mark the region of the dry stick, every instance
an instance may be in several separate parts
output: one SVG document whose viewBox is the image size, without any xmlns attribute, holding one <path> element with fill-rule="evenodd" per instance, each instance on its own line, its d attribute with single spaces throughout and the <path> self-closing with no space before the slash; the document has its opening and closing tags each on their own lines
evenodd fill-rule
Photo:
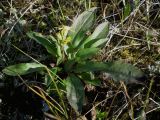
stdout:
<svg viewBox="0 0 160 120">
<path fill-rule="evenodd" d="M 111 30 L 110 31 L 107 37 L 109 37 L 109 38 L 105 46 L 106 48 L 108 46 L 112 38 L 115 33 L 116 29 L 128 19 L 129 19 L 129 17 L 134 15 L 136 11 L 137 12 L 138 11 L 140 7 L 145 1 L 146 0 L 142 0 L 144 1 L 140 1 L 142 2 L 138 5 L 140 6 L 136 6 L 138 7 L 133 11 L 132 11 L 130 15 L 128 16 L 120 23 Z M 104 19 L 105 19 L 105 18 L 104 17 Z M 126 35 L 125 34 L 125 36 L 126 36 Z"/>
<path fill-rule="evenodd" d="M 117 120 L 120 115 L 124 109 L 128 106 L 128 103 L 127 103 L 123 105 L 120 111 L 116 117 L 115 120 Z M 140 92 L 136 94 L 132 99 L 132 100 L 138 96 L 139 94 L 140 96 Z M 118 110 L 114 113 L 116 114 L 119 110 Z M 144 90 L 143 88 L 142 90 Z"/>
<path fill-rule="evenodd" d="M 133 45 L 129 45 L 117 47 L 107 52 L 108 53 L 110 53 L 114 51 L 122 49 L 128 47 L 136 46 L 140 46 L 142 44 L 131 44 Z M 133 39 L 138 41 L 147 42 L 146 40 L 141 40 L 143 39 L 135 38 L 130 36 L 120 35 L 122 34 L 115 33 L 116 35 L 124 37 L 125 36 L 126 38 Z M 150 44 L 157 46 L 159 46 L 160 44 L 160 43 L 154 42 L 150 42 Z"/>
<path fill-rule="evenodd" d="M 151 89 L 152 87 L 153 81 L 151 81 L 149 89 L 145 84 L 143 84 L 148 90 L 147 97 L 145 102 L 147 103 L 148 101 L 149 95 L 150 93 L 154 94 Z M 147 114 L 160 108 L 160 104 L 157 103 L 157 102 L 153 102 L 159 105 L 159 107 L 157 107 L 145 113 Z M 127 107 L 128 103 L 124 105 L 124 106 L 117 116 L 115 120 L 117 120 L 119 116 L 122 112 L 124 109 L 125 108 Z M 136 94 L 132 99 L 129 99 L 130 104 L 131 102 L 131 100 L 132 100 L 140 94 L 140 92 Z M 136 120 L 140 118 L 141 117 L 138 117 L 133 120 Z M 127 92 L 126 96 L 129 96 Z M 160 99 L 158 96 L 157 97 Z M 124 84 L 123 82 L 122 84 Z M 150 100 L 152 100 L 151 98 Z M 144 89 L 143 88 L 143 90 L 144 90 Z M 145 105 L 146 107 L 146 104 Z M 145 107 L 144 106 L 144 108 L 145 108 Z"/>
<path fill-rule="evenodd" d="M 32 6 L 39 0 L 35 0 L 34 2 L 30 4 L 30 5 L 23 13 L 13 25 L 10 30 L 8 34 L 8 36 L 9 36 L 15 26 L 25 14 L 28 10 L 32 8 Z"/>
<path fill-rule="evenodd" d="M 118 114 L 115 120 L 117 120 L 120 115 L 124 109 L 128 106 L 129 102 L 131 105 L 131 110 L 132 112 L 133 113 L 134 113 L 132 104 L 132 100 L 140 94 L 140 92 L 138 93 L 131 99 L 128 94 L 127 89 L 124 83 L 125 82 L 121 82 L 121 84 L 124 88 L 126 95 L 129 100 L 128 103 L 124 104 L 124 105 L 121 110 Z M 133 114 L 132 115 L 131 117 L 133 117 L 130 119 L 134 119 L 134 118 Z M 115 113 L 116 113 L 116 112 L 115 111 Z"/>
<path fill-rule="evenodd" d="M 107 42 L 105 47 L 107 47 L 109 44 L 111 40 L 111 39 L 115 33 L 116 32 L 114 32 L 116 28 L 117 28 L 128 19 L 129 19 L 130 16 L 134 15 L 135 12 L 139 10 L 140 6 L 146 1 L 144 0 L 142 1 L 141 2 L 133 12 L 128 16 L 120 23 L 111 30 L 108 36 L 110 36 Z M 105 18 L 104 17 L 104 19 L 105 19 Z"/>
<path fill-rule="evenodd" d="M 39 93 L 27 84 L 26 85 L 26 81 L 22 80 L 24 79 L 19 75 L 18 76 L 23 83 L 32 91 L 36 94 L 43 99 L 45 99 L 43 100 L 47 102 L 46 103 L 49 105 L 47 106 L 52 106 L 53 107 L 57 110 L 62 114 L 63 114 L 62 112 L 63 110 L 64 114 L 65 112 L 59 104 L 52 98 L 48 95 L 46 94 L 44 90 L 37 86 L 33 86 L 39 89 L 40 91 L 40 93 Z M 49 100 L 47 100 L 46 95 L 45 97 L 44 93 L 54 102 L 60 107 L 62 111 L 60 111 L 57 107 L 52 104 Z M 52 119 L 54 117 L 55 120 L 59 120 L 59 118 L 55 117 L 52 115 Z M 51 107 L 50 110 L 54 113 Z M 47 116 L 49 117 L 48 114 Z M 56 112 L 56 111 L 55 110 L 55 112 Z M 47 114 L 47 113 L 46 112 L 46 114 Z M 51 118 L 51 115 L 50 116 Z"/>
<path fill-rule="evenodd" d="M 160 104 L 151 98 L 148 99 L 150 100 L 160 107 Z"/>
<path fill-rule="evenodd" d="M 107 4 L 102 12 L 103 14 L 103 18 L 106 22 L 107 20 L 107 18 L 114 17 L 115 15 L 119 15 L 119 12 L 112 14 L 111 14 L 107 16 L 106 17 L 106 13 L 105 13 L 107 9 L 109 6 L 109 4 Z M 99 24 L 100 21 L 102 20 L 98 21 Z"/>
<path fill-rule="evenodd" d="M 102 103 L 109 99 L 113 97 L 114 95 L 113 96 L 109 97 L 108 97 L 95 105 L 94 107 L 96 108 L 97 107 Z M 89 111 L 84 114 L 84 116 L 85 116 L 94 109 L 92 107 Z M 116 95 L 122 92 L 119 92 L 115 94 Z"/>
<path fill-rule="evenodd" d="M 154 103 L 158 105 L 159 106 L 147 112 L 146 111 L 146 115 L 158 109 L 160 109 L 160 104 L 155 101 L 151 98 L 149 98 L 150 100 L 154 102 Z M 136 120 L 140 118 L 141 116 L 138 117 L 133 120 Z"/>
<path fill-rule="evenodd" d="M 151 93 L 155 96 L 160 100 L 160 97 L 156 95 L 155 94 L 151 89 L 150 87 L 152 86 L 149 87 L 149 89 L 144 83 L 145 87 L 150 91 L 147 91 Z M 153 84 L 154 83 L 150 83 L 150 85 Z M 152 82 L 154 82 L 153 80 Z"/>
<path fill-rule="evenodd" d="M 121 91 L 119 92 L 114 95 L 110 97 L 108 97 L 95 105 L 94 107 L 96 108 L 97 107 L 102 103 L 111 98 L 114 96 L 115 96 L 120 93 L 121 93 Z M 115 120 L 117 120 L 119 116 L 122 112 L 128 105 L 128 103 L 127 103 L 125 104 L 124 105 L 124 106 L 121 110 L 117 116 Z M 93 108 L 92 107 L 89 111 L 84 114 L 85 117 L 89 112 L 91 112 Z M 140 93 L 140 92 L 136 94 L 131 100 L 137 97 Z M 143 90 L 144 90 L 144 89 L 143 88 Z"/>
<path fill-rule="evenodd" d="M 62 81 L 62 79 L 60 77 L 50 70 L 48 68 L 37 60 L 32 57 L 20 49 L 14 45 L 12 44 L 13 47 L 17 49 L 17 50 L 21 52 L 28 57 L 34 61 L 40 64 L 41 65 L 42 65 L 47 69 L 49 70 L 49 72 L 53 73 L 58 79 Z"/>
<path fill-rule="evenodd" d="M 131 98 L 130 97 L 128 94 L 128 92 L 126 86 L 123 81 L 120 81 L 120 82 L 123 87 L 127 97 L 129 100 L 129 102 L 131 106 L 131 113 L 132 111 L 131 115 L 131 119 L 134 120 L 134 112 Z"/>
<path fill-rule="evenodd" d="M 49 119 L 44 119 L 47 120 L 60 120 L 60 119 L 48 113 L 44 112 L 44 115 Z"/>
<path fill-rule="evenodd" d="M 143 42 L 148 42 L 145 40 L 141 39 L 129 36 L 125 36 L 126 38 L 132 39 Z M 150 44 L 158 46 L 160 45 L 160 43 L 156 42 L 150 42 Z M 115 34 L 122 37 L 123 37 L 124 35 L 116 33 Z"/>
<path fill-rule="evenodd" d="M 120 86 L 117 91 L 113 98 L 113 99 L 109 108 L 108 113 L 106 117 L 107 118 L 111 110 L 111 108 L 113 104 L 115 99 L 119 92 L 118 91 L 120 90 L 121 86 Z"/>
<path fill-rule="evenodd" d="M 105 47 L 109 45 L 110 42 L 112 37 L 113 37 L 114 34 L 116 34 L 115 29 L 119 27 L 117 26 L 121 26 L 120 25 L 124 23 L 122 22 L 124 22 L 128 19 L 129 19 L 130 16 L 134 16 L 135 14 L 143 3 L 146 1 L 145 0 L 141 1 L 141 2 L 137 8 L 128 16 L 119 24 L 111 30 L 108 36 L 110 36 L 108 42 L 107 42 Z M 121 41 L 119 43 L 126 37 L 127 33 L 124 35 L 123 36 L 123 37 Z M 111 52 L 112 51 L 116 49 L 116 47 L 112 50 L 110 52 L 111 55 Z M 133 20 L 132 18 L 132 22 L 133 24 Z M 128 33 L 129 28 L 127 31 Z M 130 27 L 131 27 L 131 26 L 130 25 Z M 110 56 L 110 55 L 109 55 L 109 56 Z"/>
<path fill-rule="evenodd" d="M 42 89 L 37 86 L 33 86 L 36 87 L 40 92 L 40 93 L 44 99 L 45 101 L 47 99 L 46 96 L 42 90 Z M 50 109 L 53 114 L 54 114 L 53 108 L 52 107 L 48 101 L 46 101 L 46 103 Z M 62 110 L 64 113 L 63 109 Z"/>
<path fill-rule="evenodd" d="M 37 95 L 43 99 L 48 103 L 62 114 L 63 114 L 61 111 L 48 100 L 45 98 L 44 97 L 44 96 L 39 93 L 27 84 L 19 74 L 18 76 L 23 83 L 32 91 L 37 94 Z"/>
<path fill-rule="evenodd" d="M 38 61 L 23 51 L 14 45 L 12 43 L 12 46 L 21 52 L 25 55 L 33 60 L 38 63 L 44 66 L 44 67 L 47 71 L 50 76 L 51 76 L 50 72 L 54 74 L 55 76 L 61 80 L 62 80 L 60 77 L 47 68 L 48 67 L 42 64 Z M 64 102 L 63 102 L 61 94 L 54 80 L 53 81 L 54 83 L 58 94 L 61 100 L 63 106 L 65 110 L 65 114 L 67 118 L 68 117 L 66 108 Z"/>
<path fill-rule="evenodd" d="M 57 3 L 60 10 L 61 15 L 63 19 L 64 21 L 65 19 L 65 18 L 62 10 L 60 5 L 59 0 L 57 0 Z"/>
<path fill-rule="evenodd" d="M 122 39 L 121 39 L 115 47 L 115 48 L 119 46 L 122 41 L 126 38 L 125 35 L 126 37 L 128 33 L 132 26 L 133 20 L 133 18 L 131 22 L 131 23 L 126 32 Z"/>
<path fill-rule="evenodd" d="M 37 86 L 33 86 L 38 89 L 42 92 L 44 93 L 42 94 L 44 94 L 50 98 L 56 105 L 58 105 L 61 110 L 65 113 L 65 112 L 58 102 L 55 100 L 50 96 L 41 88 Z"/>
<path fill-rule="evenodd" d="M 33 1 L 35 2 L 30 3 L 30 5 L 22 14 L 13 25 L 10 29 L 8 33 L 8 35 L 9 37 L 12 31 L 16 25 L 25 14 L 31 7 L 32 9 L 32 7 L 38 0 Z M 9 41 L 7 37 L 6 42 L 8 42 Z M 8 50 L 6 50 L 4 54 L 8 52 Z M 12 3 L 12 1 L 10 2 Z M 12 6 L 12 4 L 10 5 Z"/>
<path fill-rule="evenodd" d="M 154 80 L 153 82 L 153 78 L 152 77 L 149 87 L 146 98 L 145 103 L 143 109 L 144 111 L 146 107 L 149 101 L 148 102 L 151 91 Z"/>
<path fill-rule="evenodd" d="M 115 120 L 117 120 L 120 115 L 125 108 L 127 107 L 128 103 L 126 103 L 117 116 Z M 160 106 L 158 103 L 154 102 L 155 103 L 158 105 L 159 105 L 159 107 L 157 107 L 147 112 L 146 113 L 146 114 L 150 114 L 149 113 L 156 110 L 160 108 Z M 154 94 L 151 89 L 152 88 L 149 88 L 145 85 L 144 85 L 148 90 L 149 92 L 150 90 L 150 93 Z M 137 97 L 140 93 L 140 92 L 136 94 L 131 100 L 132 100 Z M 138 117 L 133 120 L 136 120 L 140 118 L 141 117 Z M 157 99 L 160 99 L 157 95 L 154 95 L 159 98 Z M 144 89 L 145 88 L 141 89 L 144 90 Z M 151 85 L 149 86 L 151 87 Z M 151 101 L 151 98 L 150 99 Z M 153 101 L 153 100 L 152 99 L 152 101 Z"/>
<path fill-rule="evenodd" d="M 113 6 L 113 13 L 116 11 L 118 14 L 121 20 L 120 10 L 116 4 L 114 0 L 111 0 L 111 2 Z M 114 22 L 115 23 L 117 22 L 115 20 L 117 19 L 114 17 L 113 16 Z"/>
<path fill-rule="evenodd" d="M 123 37 L 113 49 L 116 49 L 120 44 L 126 37 L 128 33 L 131 28 L 133 23 L 134 17 L 131 19 L 130 25 L 127 30 L 124 36 Z M 137 11 L 135 11 L 133 15 L 134 16 Z M 122 25 L 123 23 L 125 21 L 122 21 Z M 112 54 L 110 53 L 111 54 L 107 56 L 109 56 Z M 128 19 L 130 18 L 128 17 L 127 17 Z M 116 33 L 115 31 L 114 34 Z"/>
<path fill-rule="evenodd" d="M 159 9 L 156 15 L 149 26 L 150 28 L 156 19 L 157 16 L 158 18 L 160 11 Z"/>
<path fill-rule="evenodd" d="M 158 109 L 160 109 L 160 107 L 157 107 L 147 112 L 146 111 L 146 115 Z M 140 118 L 141 116 L 138 117 L 133 120 L 136 120 Z"/>
<path fill-rule="evenodd" d="M 131 45 L 126 45 L 115 48 L 107 52 L 107 54 L 117 50 L 119 51 L 120 49 L 127 48 L 134 46 L 140 46 L 142 44 L 135 44 Z"/>
</svg>

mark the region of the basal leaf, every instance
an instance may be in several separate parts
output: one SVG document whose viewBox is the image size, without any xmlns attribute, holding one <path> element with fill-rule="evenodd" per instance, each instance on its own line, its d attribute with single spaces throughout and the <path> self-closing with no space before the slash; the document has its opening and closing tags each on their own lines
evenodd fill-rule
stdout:
<svg viewBox="0 0 160 120">
<path fill-rule="evenodd" d="M 95 31 L 92 33 L 93 34 L 89 36 L 86 40 L 84 44 L 85 44 L 85 48 L 92 47 L 92 46 L 97 47 L 101 44 L 95 44 L 94 43 L 98 42 L 102 44 L 108 40 L 107 38 L 109 31 L 109 23 L 108 22 L 104 22 L 102 23 L 96 27 Z M 93 43 L 94 45 L 92 45 Z"/>
<path fill-rule="evenodd" d="M 78 77 L 73 74 L 71 74 L 67 79 L 66 83 L 67 97 L 68 100 L 70 104 L 76 111 L 81 112 L 82 110 L 83 103 L 85 95 L 83 85 L 81 82 L 81 81 Z"/>
<path fill-rule="evenodd" d="M 93 71 L 91 72 L 96 71 L 103 71 L 108 73 L 112 76 L 114 80 L 118 81 L 123 80 L 127 82 L 131 82 L 129 81 L 135 82 L 133 81 L 144 76 L 143 72 L 136 67 L 130 64 L 124 63 L 120 61 L 116 61 L 114 62 L 86 62 L 77 64 L 74 70 L 76 72 L 88 72 Z"/>
<path fill-rule="evenodd" d="M 96 62 L 90 61 L 92 62 L 87 61 L 87 62 L 80 63 L 75 66 L 74 71 L 75 72 L 79 72 L 77 73 L 82 72 L 89 72 L 100 71 L 104 71 L 106 69 L 106 65 L 108 67 L 105 63 L 100 62 Z"/>
<path fill-rule="evenodd" d="M 108 22 L 104 22 L 100 24 L 99 24 L 91 35 L 90 37 L 89 37 L 87 42 L 88 42 L 93 39 L 99 39 L 106 38 L 108 34 L 109 30 L 109 23 Z"/>
<path fill-rule="evenodd" d="M 87 31 L 91 29 L 94 23 L 95 19 L 95 10 L 98 8 L 94 7 L 84 12 L 80 15 L 79 15 L 77 19 L 74 20 L 76 21 L 74 21 L 72 26 L 71 27 L 69 32 L 68 35 L 69 36 L 71 37 L 71 45 L 73 45 L 73 47 L 77 47 L 77 46 L 81 41 L 80 37 L 81 38 L 84 37 Z"/>
<path fill-rule="evenodd" d="M 99 48 L 88 48 L 84 49 L 81 49 L 77 52 L 76 57 L 80 58 L 82 60 L 89 58 L 96 54 L 97 54 L 97 53 L 99 50 Z"/>
<path fill-rule="evenodd" d="M 6 67 L 6 68 L 2 70 L 5 74 L 12 76 L 24 75 L 27 74 L 43 70 L 45 69 L 45 66 L 37 63 L 19 63 L 21 64 L 12 65 L 8 67 Z"/>
<path fill-rule="evenodd" d="M 92 79 L 94 80 L 88 79 L 84 79 L 84 81 L 85 83 L 90 84 L 94 86 L 100 86 L 101 84 L 101 80 L 99 79 Z"/>
<path fill-rule="evenodd" d="M 54 56 L 56 56 L 57 55 L 56 50 L 57 52 L 56 46 L 53 42 L 55 41 L 51 41 L 41 34 L 39 33 L 34 32 L 30 32 L 26 34 L 30 37 L 30 38 L 34 40 L 45 47 L 47 49 L 48 53 L 49 53 Z"/>
<path fill-rule="evenodd" d="M 133 81 L 144 76 L 143 72 L 136 67 L 130 64 L 124 63 L 121 61 L 116 61 L 114 62 L 110 62 L 106 63 L 109 65 L 107 66 L 111 66 L 107 69 L 106 68 L 106 72 L 110 73 L 114 80 L 120 81 L 118 80 L 123 80 L 128 83 L 129 82 L 133 80 Z"/>
<path fill-rule="evenodd" d="M 89 48 L 90 47 L 100 47 L 106 45 L 104 43 L 109 39 L 107 37 L 103 39 L 94 40 L 96 41 L 93 40 L 93 43 L 92 41 L 87 44 Z"/>
<path fill-rule="evenodd" d="M 72 60 L 67 60 L 69 61 L 65 62 L 64 67 L 65 72 L 69 73 L 73 71 L 73 65 L 74 67 L 77 63 L 78 62 L 74 59 L 70 59 Z"/>
<path fill-rule="evenodd" d="M 85 72 L 86 73 L 82 73 L 80 76 L 83 81 L 88 84 L 90 84 L 96 86 L 100 86 L 101 84 L 101 80 L 99 79 L 95 79 L 95 77 L 93 73 L 89 72 Z"/>
<path fill-rule="evenodd" d="M 63 57 L 62 50 L 61 46 L 58 42 L 53 36 L 49 36 L 48 38 L 51 42 L 54 47 L 53 49 L 55 53 L 53 54 L 56 54 L 57 62 L 56 64 L 58 65 L 63 61 Z"/>
</svg>

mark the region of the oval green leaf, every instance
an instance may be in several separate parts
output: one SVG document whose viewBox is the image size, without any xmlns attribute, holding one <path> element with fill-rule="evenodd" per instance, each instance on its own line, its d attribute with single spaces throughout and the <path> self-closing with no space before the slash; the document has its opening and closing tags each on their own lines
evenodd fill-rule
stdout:
<svg viewBox="0 0 160 120">
<path fill-rule="evenodd" d="M 6 67 L 6 68 L 2 70 L 2 72 L 8 75 L 13 76 L 24 75 L 35 72 L 40 71 L 45 69 L 45 66 L 41 64 L 35 63 L 19 63 L 21 64 L 12 65 L 8 67 Z"/>
<path fill-rule="evenodd" d="M 47 37 L 42 35 L 42 34 L 34 32 L 28 32 L 27 34 L 30 38 L 34 40 L 45 47 L 47 49 L 48 53 L 49 53 L 54 56 L 57 56 L 56 50 L 57 52 L 56 43 L 56 38 L 55 41 L 50 41 L 50 40 L 46 38 Z M 53 37 L 52 38 L 53 40 Z"/>
<path fill-rule="evenodd" d="M 70 104 L 77 112 L 81 112 L 82 110 L 83 103 L 85 95 L 83 85 L 81 81 L 78 77 L 73 74 L 71 74 L 71 75 L 67 77 L 66 86 L 67 94 L 67 98 Z"/>
<path fill-rule="evenodd" d="M 90 84 L 96 86 L 100 86 L 101 84 L 101 80 L 99 79 L 95 79 L 95 77 L 93 73 L 89 72 L 84 72 L 86 73 L 82 73 L 80 76 L 83 81 L 87 84 Z"/>
<path fill-rule="evenodd" d="M 107 37 L 109 32 L 109 23 L 108 22 L 104 22 L 100 24 L 99 24 L 94 31 L 91 36 L 89 36 L 86 40 L 84 44 L 85 44 L 85 48 L 92 47 L 97 47 L 101 44 L 105 43 L 108 39 Z"/>
<path fill-rule="evenodd" d="M 77 52 L 76 57 L 81 58 L 79 59 L 84 60 L 93 56 L 96 54 L 97 54 L 97 52 L 101 49 L 97 48 L 87 48 L 85 49 L 81 49 Z"/>
<path fill-rule="evenodd" d="M 71 44 L 73 47 L 77 47 L 77 46 L 81 41 L 80 37 L 81 38 L 83 38 L 86 34 L 87 31 L 91 29 L 95 21 L 95 12 L 97 8 L 95 7 L 92 8 L 88 10 L 87 10 L 78 16 L 77 20 L 76 18 L 72 25 L 68 34 L 69 37 L 71 37 Z"/>
<path fill-rule="evenodd" d="M 143 72 L 136 67 L 130 64 L 124 63 L 120 61 L 115 61 L 113 62 L 86 62 L 77 64 L 74 70 L 74 71 L 79 73 L 80 72 L 86 72 L 103 71 L 109 73 L 113 78 L 114 80 L 118 81 L 123 80 L 121 81 L 126 81 L 127 83 L 131 81 L 134 82 L 134 80 L 138 79 L 144 76 Z"/>
</svg>

